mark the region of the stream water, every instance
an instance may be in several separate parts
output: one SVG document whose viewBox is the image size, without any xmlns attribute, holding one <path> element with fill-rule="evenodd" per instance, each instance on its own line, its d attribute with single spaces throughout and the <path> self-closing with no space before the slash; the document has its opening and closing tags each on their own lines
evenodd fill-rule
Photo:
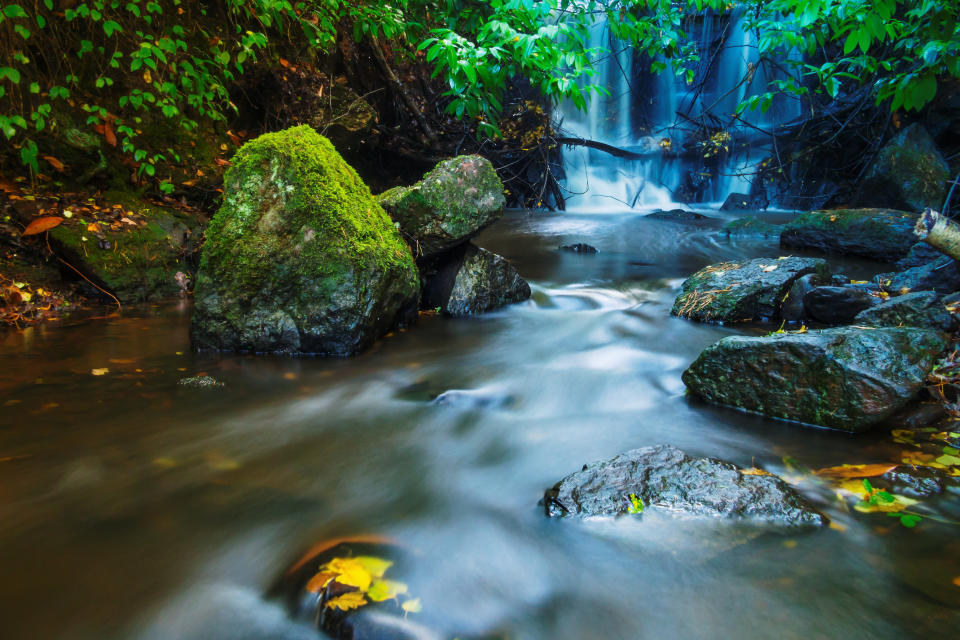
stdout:
<svg viewBox="0 0 960 640">
<path fill-rule="evenodd" d="M 704 347 L 731 332 L 772 330 L 699 325 L 668 316 L 677 285 L 694 270 L 721 259 L 780 254 L 774 240 L 727 240 L 711 225 L 693 227 L 642 218 L 639 214 L 551 215 L 511 212 L 478 243 L 511 259 L 534 288 L 533 300 L 464 321 L 430 315 L 351 360 L 296 359 L 191 353 L 188 340 L 189 304 L 153 306 L 110 318 L 52 324 L 0 335 L 0 615 L 4 638 L 308 638 L 317 636 L 261 595 L 286 566 L 318 539 L 365 534 L 387 536 L 413 551 L 415 571 L 404 578 L 423 603 L 422 621 L 460 638 L 488 634 L 512 638 L 866 638 L 949 637 L 960 623 L 960 539 L 954 526 L 926 520 L 916 529 L 901 528 L 890 517 L 846 511 L 825 488 L 786 468 L 785 456 L 807 467 L 886 460 L 885 439 L 805 428 L 697 403 L 686 396 L 679 375 Z M 732 522 L 679 520 L 657 515 L 585 522 L 548 520 L 536 503 L 545 489 L 586 462 L 657 442 L 784 474 L 833 519 L 835 527 L 797 536 L 750 536 Z M 178 390 L 177 379 L 202 372 L 226 382 L 226 388 L 205 392 Z M 430 399 L 449 389 L 470 390 L 469 402 L 436 407 Z M 558 253 L 560 242 L 587 242 L 601 249 L 597 256 Z M 955 496 L 929 502 L 937 513 L 957 520 Z M 862 277 L 878 267 L 847 264 L 847 275 Z"/>
</svg>

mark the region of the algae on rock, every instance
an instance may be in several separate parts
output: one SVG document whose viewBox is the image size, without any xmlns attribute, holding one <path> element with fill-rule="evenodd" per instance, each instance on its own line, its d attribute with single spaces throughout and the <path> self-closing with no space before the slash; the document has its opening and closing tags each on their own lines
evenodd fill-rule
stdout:
<svg viewBox="0 0 960 640">
<path fill-rule="evenodd" d="M 417 270 L 409 249 L 359 176 L 342 158 L 328 140 L 309 127 L 302 126 L 263 135 L 239 149 L 225 178 L 225 201 L 208 228 L 195 290 L 196 306 L 191 328 L 193 343 L 200 348 L 345 356 L 355 354 L 415 312 L 419 288 Z"/>
</svg>

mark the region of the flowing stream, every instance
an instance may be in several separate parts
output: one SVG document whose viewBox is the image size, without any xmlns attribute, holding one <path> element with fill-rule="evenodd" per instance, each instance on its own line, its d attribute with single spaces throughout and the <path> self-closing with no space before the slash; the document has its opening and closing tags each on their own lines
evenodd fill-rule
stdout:
<svg viewBox="0 0 960 640">
<path fill-rule="evenodd" d="M 956 630 L 960 611 L 960 537 L 955 526 L 928 520 L 909 530 L 880 514 L 853 513 L 797 469 L 890 459 L 883 435 L 849 435 L 788 424 L 697 403 L 686 396 L 679 375 L 704 347 L 730 333 L 774 329 L 699 325 L 668 315 L 679 282 L 697 268 L 722 259 L 779 254 L 774 240 L 729 241 L 715 231 L 721 222 L 694 227 L 646 219 L 636 213 L 551 215 L 513 212 L 479 238 L 479 244 L 511 258 L 534 289 L 533 300 L 463 321 L 430 315 L 351 360 L 297 359 L 191 353 L 188 338 L 189 304 L 150 306 L 117 317 L 51 324 L 2 335 L 0 354 L 0 615 L 4 638 L 309 638 L 317 635 L 262 595 L 283 570 L 317 540 L 362 534 L 387 536 L 414 552 L 414 571 L 404 578 L 424 604 L 419 619 L 453 637 L 566 638 L 865 638 L 946 637 Z M 582 464 L 658 442 L 783 474 L 833 519 L 834 527 L 805 535 L 755 535 L 728 521 L 682 520 L 653 512 L 614 520 L 552 521 L 536 505 L 544 490 Z M 177 389 L 178 378 L 203 372 L 224 381 L 227 387 L 200 393 Z M 557 252 L 560 242 L 588 242 L 601 250 L 596 256 Z M 955 496 L 927 504 L 945 519 L 959 520 Z M 430 399 L 450 389 L 469 390 L 464 402 L 437 406 Z M 868 276 L 872 266 L 842 264 L 850 276 Z"/>
</svg>

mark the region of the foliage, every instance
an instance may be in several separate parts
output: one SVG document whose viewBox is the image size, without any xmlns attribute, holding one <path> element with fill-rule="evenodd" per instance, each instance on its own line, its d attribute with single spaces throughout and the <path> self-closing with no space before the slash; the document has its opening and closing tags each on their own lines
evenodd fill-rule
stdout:
<svg viewBox="0 0 960 640">
<path fill-rule="evenodd" d="M 405 613 L 419 612 L 421 608 L 419 600 L 407 597 L 408 586 L 404 583 L 387 579 L 383 576 L 393 565 L 392 561 L 373 556 L 357 556 L 355 557 L 336 557 L 319 566 L 318 571 L 306 584 L 305 589 L 320 596 L 320 604 L 326 609 L 349 611 L 367 605 L 369 601 L 382 602 L 389 600 L 395 601 Z M 404 595 L 404 602 L 400 602 L 399 597 Z M 344 587 L 352 589 L 343 593 Z"/>
<path fill-rule="evenodd" d="M 630 504 L 627 511 L 631 514 L 642 514 L 644 509 L 644 505 L 643 500 L 634 493 L 630 493 L 628 497 Z"/>
</svg>

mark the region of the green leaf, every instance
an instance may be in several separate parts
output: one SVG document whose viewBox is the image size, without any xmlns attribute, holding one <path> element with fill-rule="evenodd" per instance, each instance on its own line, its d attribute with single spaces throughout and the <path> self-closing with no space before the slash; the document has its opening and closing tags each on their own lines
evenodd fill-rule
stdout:
<svg viewBox="0 0 960 640">
<path fill-rule="evenodd" d="M 9 79 L 13 84 L 18 84 L 20 80 L 20 72 L 16 69 L 9 67 L 0 67 L 0 79 L 5 77 Z"/>
<path fill-rule="evenodd" d="M 27 13 L 21 6 L 17 5 L 8 5 L 3 8 L 3 13 L 6 17 L 11 18 L 24 18 L 28 17 Z"/>
</svg>

